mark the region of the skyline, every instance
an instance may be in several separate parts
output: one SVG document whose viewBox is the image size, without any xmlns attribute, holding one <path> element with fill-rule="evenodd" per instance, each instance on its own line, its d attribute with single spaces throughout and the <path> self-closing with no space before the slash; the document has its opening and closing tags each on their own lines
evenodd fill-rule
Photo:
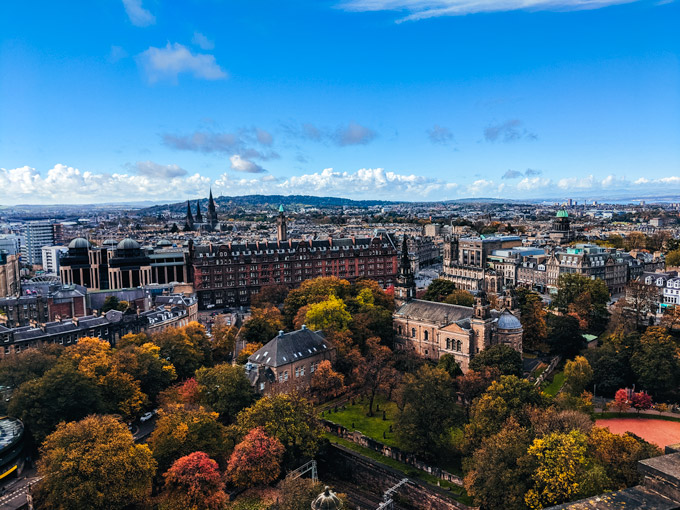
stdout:
<svg viewBox="0 0 680 510">
<path fill-rule="evenodd" d="M 387 200 L 430 201 L 477 197 L 523 199 L 571 197 L 597 199 L 680 193 L 680 38 L 673 32 L 680 13 L 678 2 L 535 0 L 529 3 L 469 0 L 351 0 L 343 2 L 221 2 L 195 0 L 176 10 L 159 1 L 119 0 L 58 6 L 42 2 L 35 4 L 7 4 L 0 7 L 0 179 L 0 205 L 147 201 L 173 202 L 207 195 L 210 185 L 216 195 L 292 194 Z"/>
</svg>

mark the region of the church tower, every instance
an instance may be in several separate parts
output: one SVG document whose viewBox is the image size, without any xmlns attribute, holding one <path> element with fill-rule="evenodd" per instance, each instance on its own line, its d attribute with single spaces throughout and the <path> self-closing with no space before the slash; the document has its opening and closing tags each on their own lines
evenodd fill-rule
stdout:
<svg viewBox="0 0 680 510">
<path fill-rule="evenodd" d="M 280 242 L 285 242 L 288 240 L 287 231 L 286 216 L 285 218 L 284 212 L 283 205 L 280 205 L 279 210 L 279 214 L 276 220 L 277 230 L 277 240 Z"/>
<path fill-rule="evenodd" d="M 394 293 L 396 306 L 398 307 L 415 298 L 416 291 L 416 287 L 414 275 L 411 266 L 408 250 L 407 236 L 405 234 L 402 245 L 402 251 L 400 259 L 398 273 Z"/>
<path fill-rule="evenodd" d="M 213 230 L 216 228 L 218 222 L 216 210 L 211 188 L 210 189 L 208 207 L 208 211 L 207 220 Z"/>
<path fill-rule="evenodd" d="M 470 354 L 474 355 L 482 351 L 492 343 L 493 323 L 494 319 L 490 315 L 490 306 L 485 292 L 482 290 L 477 294 L 473 308 L 473 316 L 471 319 L 471 327 L 474 336 Z"/>
<path fill-rule="evenodd" d="M 187 202 L 187 210 L 184 230 L 186 231 L 190 231 L 194 229 L 194 221 L 190 206 L 190 202 L 188 200 Z"/>
<path fill-rule="evenodd" d="M 203 220 L 200 208 L 200 202 L 198 199 L 196 202 L 196 223 L 202 224 L 203 222 Z"/>
</svg>

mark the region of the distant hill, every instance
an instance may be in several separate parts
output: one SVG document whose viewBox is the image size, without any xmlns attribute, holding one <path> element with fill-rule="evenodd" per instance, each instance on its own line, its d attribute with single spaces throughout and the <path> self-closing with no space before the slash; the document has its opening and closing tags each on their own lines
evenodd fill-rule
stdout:
<svg viewBox="0 0 680 510">
<path fill-rule="evenodd" d="M 253 206 L 262 207 L 271 206 L 276 209 L 280 205 L 301 207 L 299 206 L 324 208 L 331 207 L 340 207 L 344 206 L 364 208 L 373 206 L 392 205 L 400 202 L 395 202 L 375 200 L 354 200 L 336 197 L 321 197 L 305 195 L 247 195 L 233 197 L 225 196 L 215 197 L 215 202 L 218 207 L 223 210 L 233 207 L 244 207 Z M 186 201 L 177 203 L 157 205 L 140 210 L 142 214 L 154 215 L 166 211 L 177 213 L 186 211 Z M 199 200 L 203 214 L 207 209 L 208 199 L 203 197 Z M 192 199 L 192 210 L 195 214 L 195 204 L 197 199 Z"/>
</svg>

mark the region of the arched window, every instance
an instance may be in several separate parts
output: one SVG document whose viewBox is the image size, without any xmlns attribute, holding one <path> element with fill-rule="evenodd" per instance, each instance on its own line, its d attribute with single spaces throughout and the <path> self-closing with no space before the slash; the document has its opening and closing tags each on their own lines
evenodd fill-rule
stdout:
<svg viewBox="0 0 680 510">
<path fill-rule="evenodd" d="M 427 341 L 429 336 L 428 331 L 424 331 L 424 340 Z"/>
<path fill-rule="evenodd" d="M 416 329 L 414 328 L 411 329 L 411 334 L 412 338 L 415 338 L 416 336 Z"/>
<path fill-rule="evenodd" d="M 398 327 L 398 334 L 401 335 L 402 333 L 402 327 L 400 324 Z"/>
<path fill-rule="evenodd" d="M 456 340 L 456 351 L 461 351 L 462 349 L 462 343 L 459 339 L 457 342 Z"/>
<path fill-rule="evenodd" d="M 449 338 L 446 338 L 446 349 L 451 349 L 451 342 Z"/>
</svg>

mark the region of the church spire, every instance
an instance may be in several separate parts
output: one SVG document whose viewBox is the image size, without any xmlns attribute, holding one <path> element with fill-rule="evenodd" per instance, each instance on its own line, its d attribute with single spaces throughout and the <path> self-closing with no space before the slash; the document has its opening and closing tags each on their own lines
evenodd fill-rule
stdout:
<svg viewBox="0 0 680 510">
<path fill-rule="evenodd" d="M 208 213 L 207 220 L 213 230 L 217 225 L 217 215 L 211 187 L 210 189 L 209 196 L 208 209 Z"/>
<path fill-rule="evenodd" d="M 194 221 L 189 201 L 187 201 L 187 210 L 185 224 L 185 231 L 188 231 L 193 230 L 194 226 Z"/>
<path fill-rule="evenodd" d="M 200 202 L 198 199 L 196 202 L 196 222 L 199 223 L 203 223 L 202 212 L 201 214 L 200 206 Z"/>
</svg>

